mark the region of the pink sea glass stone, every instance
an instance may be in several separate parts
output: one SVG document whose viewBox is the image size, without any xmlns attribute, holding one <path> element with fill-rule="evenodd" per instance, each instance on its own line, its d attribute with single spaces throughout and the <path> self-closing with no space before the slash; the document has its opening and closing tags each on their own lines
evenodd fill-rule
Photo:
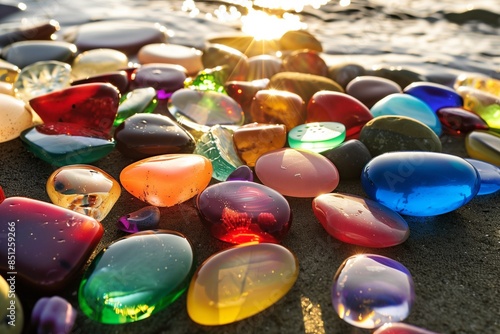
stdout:
<svg viewBox="0 0 500 334">
<path fill-rule="evenodd" d="M 366 247 L 378 248 L 389 247 L 400 244 L 408 238 L 409 234 L 409 228 L 407 222 L 396 212 L 372 200 L 353 195 L 337 193 L 330 193 L 321 195 L 313 199 L 312 206 L 314 213 L 326 231 L 332 236 L 344 242 Z"/>
<path fill-rule="evenodd" d="M 305 198 L 318 196 L 322 194 L 332 192 L 338 185 L 340 180 L 338 170 L 332 162 L 318 153 L 303 150 L 288 148 L 283 148 L 266 153 L 257 160 L 255 167 L 255 171 L 257 176 L 262 183 L 274 189 L 283 195 L 288 196 Z"/>
<path fill-rule="evenodd" d="M 421 328 L 415 326 L 400 322 L 393 323 L 388 323 L 379 328 L 372 333 L 374 334 L 436 334 L 438 333 Z"/>
</svg>

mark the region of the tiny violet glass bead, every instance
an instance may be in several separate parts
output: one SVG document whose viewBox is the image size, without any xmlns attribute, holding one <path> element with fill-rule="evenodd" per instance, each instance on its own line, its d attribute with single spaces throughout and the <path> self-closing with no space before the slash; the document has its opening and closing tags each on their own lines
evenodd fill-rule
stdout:
<svg viewBox="0 0 500 334">
<path fill-rule="evenodd" d="M 77 312 L 69 302 L 63 298 L 58 296 L 53 296 L 51 297 L 43 297 L 36 302 L 31 315 L 31 324 L 37 328 L 37 333 L 49 333 L 66 334 L 70 333 L 76 319 Z"/>
<path fill-rule="evenodd" d="M 237 168 L 227 177 L 226 181 L 246 181 L 253 182 L 254 180 L 253 170 L 250 167 L 246 165 L 242 165 Z"/>
<path fill-rule="evenodd" d="M 160 219 L 160 211 L 158 207 L 154 206 L 147 206 L 138 210 L 123 216 L 118 219 L 117 225 L 119 229 L 125 232 L 130 233 L 135 233 L 140 231 L 154 229 L 158 228 L 158 224 Z"/>
</svg>

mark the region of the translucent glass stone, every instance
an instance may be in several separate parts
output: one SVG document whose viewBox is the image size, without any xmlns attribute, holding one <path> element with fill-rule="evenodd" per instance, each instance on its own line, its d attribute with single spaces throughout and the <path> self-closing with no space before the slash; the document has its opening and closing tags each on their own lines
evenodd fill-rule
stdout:
<svg viewBox="0 0 500 334">
<path fill-rule="evenodd" d="M 196 75 L 194 79 L 190 79 L 186 80 L 185 84 L 186 88 L 188 88 L 200 91 L 212 91 L 220 93 L 226 94 L 224 84 L 228 76 L 227 71 L 224 67 L 219 66 L 212 69 L 206 69 L 201 71 Z"/>
<path fill-rule="evenodd" d="M 47 332 L 51 333 L 66 334 L 70 333 L 76 319 L 77 313 L 76 309 L 64 298 L 57 296 L 50 297 L 42 297 L 36 302 L 31 315 L 31 322 L 37 329 L 39 333 Z"/>
<path fill-rule="evenodd" d="M 403 89 L 404 93 L 420 99 L 426 103 L 433 111 L 437 112 L 439 109 L 447 107 L 461 107 L 463 104 L 463 98 L 451 88 L 447 86 L 435 83 L 427 82 L 414 82 Z"/>
<path fill-rule="evenodd" d="M 27 102 L 33 98 L 60 89 L 65 88 L 70 86 L 71 78 L 71 67 L 69 64 L 57 61 L 40 61 L 24 67 L 19 74 L 13 86 L 17 97 Z"/>
<path fill-rule="evenodd" d="M 138 210 L 123 216 L 119 218 L 117 225 L 122 231 L 130 233 L 134 233 L 145 230 L 153 229 L 157 228 L 160 218 L 160 210 L 155 206 L 147 206 Z"/>
<path fill-rule="evenodd" d="M 124 120 L 133 115 L 137 113 L 152 113 L 155 109 L 158 104 L 158 100 L 156 97 L 156 92 L 154 88 L 150 87 L 146 87 L 144 88 L 138 88 L 131 91 L 121 97 L 116 117 L 113 124 L 114 127 L 118 127 Z"/>
<path fill-rule="evenodd" d="M 117 50 L 105 48 L 99 48 L 86 51 L 79 54 L 74 60 L 72 64 L 72 79 L 82 79 L 109 72 L 120 70 L 128 66 L 128 56 Z"/>
<path fill-rule="evenodd" d="M 380 327 L 386 323 L 404 320 L 409 314 L 413 305 L 415 296 L 413 279 L 408 269 L 400 263 L 384 256 L 372 254 L 359 254 L 347 258 L 338 269 L 334 277 L 331 293 L 333 306 L 339 317 L 353 326 L 369 329 Z"/>
<path fill-rule="evenodd" d="M 242 165 L 237 168 L 230 174 L 226 180 L 227 181 L 246 181 L 253 182 L 254 178 L 253 170 L 248 166 L 246 165 Z"/>
<path fill-rule="evenodd" d="M 400 322 L 393 323 L 388 323 L 382 326 L 372 333 L 374 334 L 436 334 L 438 333 L 421 328 L 415 326 Z"/>
<path fill-rule="evenodd" d="M 457 89 L 462 86 L 465 86 L 474 88 L 491 94 L 499 96 L 500 94 L 500 80 L 496 79 L 486 76 L 478 74 L 464 74 L 458 76 L 454 84 L 454 88 Z"/>
<path fill-rule="evenodd" d="M 343 124 L 335 122 L 314 122 L 300 125 L 290 130 L 288 134 L 288 143 L 291 148 L 302 149 L 319 153 L 338 146 L 343 142 L 346 136 L 346 129 Z"/>
</svg>

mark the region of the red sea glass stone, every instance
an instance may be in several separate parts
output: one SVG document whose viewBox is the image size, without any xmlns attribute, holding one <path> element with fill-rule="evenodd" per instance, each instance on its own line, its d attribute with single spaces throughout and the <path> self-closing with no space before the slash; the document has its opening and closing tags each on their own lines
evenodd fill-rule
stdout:
<svg viewBox="0 0 500 334">
<path fill-rule="evenodd" d="M 220 240 L 235 244 L 239 244 L 256 241 L 278 243 L 289 230 L 292 220 L 292 212 L 287 200 L 280 194 L 267 186 L 257 183 L 245 181 L 230 181 L 211 185 L 197 196 L 196 205 L 203 222 L 208 226 L 212 235 Z"/>
<path fill-rule="evenodd" d="M 477 114 L 460 107 L 445 107 L 447 108 L 442 108 L 437 111 L 437 115 L 442 125 L 443 131 L 448 134 L 455 135 L 465 135 L 475 130 L 488 130 L 489 127 L 485 121 L 479 116 Z"/>
<path fill-rule="evenodd" d="M 346 128 L 346 139 L 357 139 L 362 128 L 365 124 L 373 118 L 368 108 L 357 99 L 345 93 L 330 91 L 319 91 L 312 96 L 307 106 L 307 123 L 316 122 L 336 122 L 344 124 Z"/>
<path fill-rule="evenodd" d="M 28 102 L 37 114 L 38 114 L 45 124 L 60 122 L 70 123 L 79 125 L 83 128 L 90 128 L 105 134 L 109 134 L 118 110 L 120 94 L 116 87 L 105 83 L 89 83 L 75 86 L 53 92 L 33 98 Z"/>
<path fill-rule="evenodd" d="M 93 218 L 58 206 L 53 204 L 24 197 L 9 197 L 0 204 L 0 242 L 3 246 L 0 250 L 0 272 L 17 272 L 17 276 L 31 286 L 48 291 L 55 291 L 67 285 L 86 262 L 102 237 L 104 231 L 102 225 Z M 8 254 L 15 250 L 15 264 L 11 268 L 8 260 Z M 11 242 L 10 237 L 15 238 L 15 246 L 7 247 Z"/>
</svg>

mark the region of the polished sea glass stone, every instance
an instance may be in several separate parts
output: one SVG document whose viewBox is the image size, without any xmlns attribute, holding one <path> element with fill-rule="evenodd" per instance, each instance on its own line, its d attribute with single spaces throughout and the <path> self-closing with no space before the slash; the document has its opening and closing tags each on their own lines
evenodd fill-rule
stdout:
<svg viewBox="0 0 500 334">
<path fill-rule="evenodd" d="M 340 145 L 345 140 L 346 134 L 346 128 L 342 123 L 332 122 L 311 122 L 313 123 L 302 124 L 295 127 L 288 132 L 288 141 L 289 147 L 299 149 L 309 150 L 310 151 L 319 153 Z"/>
<path fill-rule="evenodd" d="M 152 113 L 156 108 L 158 104 L 158 100 L 156 97 L 156 90 L 151 87 L 147 87 L 143 88 L 138 88 L 131 91 L 121 97 L 116 117 L 113 124 L 114 127 L 118 127 L 124 120 L 133 115 L 139 113 Z"/>
<path fill-rule="evenodd" d="M 406 221 L 399 214 L 375 201 L 357 196 L 341 193 L 331 193 L 318 196 L 314 198 L 312 203 L 313 213 L 327 232 L 335 238 L 344 242 L 365 247 L 378 248 L 391 247 L 403 243 L 409 236 L 409 227 Z"/>
<path fill-rule="evenodd" d="M 344 91 L 342 87 L 331 79 L 321 76 L 306 73 L 290 72 L 280 72 L 270 78 L 270 82 L 267 89 L 272 89 L 288 91 L 296 94 L 300 96 L 306 105 L 314 94 L 322 90 L 342 92 Z"/>
<path fill-rule="evenodd" d="M 72 63 L 72 77 L 74 80 L 83 79 L 97 75 L 114 71 L 117 71 L 127 67 L 129 62 L 127 55 L 117 50 L 109 48 L 98 48 L 82 52 L 76 57 Z"/>
<path fill-rule="evenodd" d="M 54 166 L 59 167 L 74 164 L 88 164 L 97 161 L 106 156 L 114 149 L 115 145 L 114 141 L 102 138 L 102 133 L 92 131 L 86 128 L 82 128 L 78 126 L 74 128 L 71 123 L 61 123 L 47 125 L 43 124 L 28 129 L 22 132 L 20 137 L 25 146 L 37 157 Z"/>
<path fill-rule="evenodd" d="M 73 327 L 76 319 L 77 313 L 76 309 L 64 298 L 57 296 L 50 297 L 43 297 L 37 300 L 33 308 L 31 315 L 31 325 L 37 329 L 37 333 L 47 333 L 69 334 Z"/>
<path fill-rule="evenodd" d="M 101 222 L 111 210 L 121 194 L 121 186 L 113 177 L 101 169 L 91 165 L 71 165 L 62 167 L 54 171 L 49 177 L 46 183 L 46 190 L 50 199 L 54 204 L 91 217 Z"/>
<path fill-rule="evenodd" d="M 246 79 L 246 81 L 250 81 L 264 79 L 270 79 L 274 75 L 282 70 L 282 60 L 276 56 L 268 55 L 259 55 L 248 58 L 248 69 Z"/>
<path fill-rule="evenodd" d="M 143 159 L 127 166 L 120 173 L 120 181 L 123 187 L 131 194 L 141 200 L 151 205 L 161 207 L 169 207 L 186 201 L 192 198 L 208 186 L 211 180 L 212 170 L 212 164 L 208 159 L 200 155 L 194 154 L 166 154 Z"/>
<path fill-rule="evenodd" d="M 237 102 L 230 97 L 224 94 L 212 91 L 197 91 L 184 88 L 178 90 L 173 93 L 169 101 L 168 108 L 171 114 L 181 125 L 193 130 L 207 132 L 211 127 L 216 125 L 233 126 L 242 126 L 245 120 L 243 111 Z"/>
<path fill-rule="evenodd" d="M 201 70 L 197 74 L 194 78 L 185 80 L 184 84 L 185 88 L 189 88 L 194 90 L 203 91 L 212 91 L 220 93 L 227 94 L 225 90 L 224 83 L 226 82 L 228 75 L 226 68 L 222 66 L 219 66 L 214 68 Z"/>
<path fill-rule="evenodd" d="M 53 91 L 66 88 L 70 86 L 71 78 L 71 65 L 57 61 L 41 61 L 24 67 L 19 74 L 13 85 L 14 90 L 17 97 L 27 102 L 35 97 L 49 93 Z"/>
<path fill-rule="evenodd" d="M 257 176 L 262 183 L 286 196 L 307 198 L 316 196 L 333 191 L 339 185 L 339 174 L 334 164 L 325 157 L 317 153 L 308 151 L 289 148 L 283 148 L 266 153 L 257 160 L 255 167 L 255 171 Z"/>
<path fill-rule="evenodd" d="M 190 75 L 195 74 L 204 68 L 201 59 L 202 51 L 195 48 L 177 44 L 165 43 L 153 43 L 142 46 L 137 55 L 138 60 L 141 64 L 156 63 L 176 64 L 184 67 Z"/>
<path fill-rule="evenodd" d="M 9 197 L 0 204 L 0 234 L 6 238 L 8 232 L 15 228 L 16 242 L 16 265 L 17 277 L 34 288 L 49 291 L 56 291 L 69 284 L 86 262 L 99 242 L 104 232 L 102 225 L 94 219 L 85 215 L 48 203 L 24 197 Z M 7 272 L 7 247 L 1 247 L 0 252 L 1 259 L 0 270 Z M 6 244 L 6 239 L 1 243 Z"/>
<path fill-rule="evenodd" d="M 463 107 L 468 110 L 472 111 L 484 120 L 491 129 L 495 129 L 500 131 L 500 97 L 477 89 L 465 86 L 457 87 L 457 92 L 463 99 Z"/>
<path fill-rule="evenodd" d="M 478 192 L 480 185 L 479 174 L 473 166 L 462 158 L 450 154 L 431 152 L 415 152 L 391 152 L 380 155 L 374 158 L 365 166 L 361 179 L 363 188 L 369 197 L 401 214 L 413 216 L 435 216 L 453 211 L 467 204 Z"/>
<path fill-rule="evenodd" d="M 419 99 L 423 101 L 435 112 L 442 108 L 449 107 L 462 107 L 463 103 L 462 97 L 453 89 L 447 86 L 441 84 L 429 82 L 414 82 L 404 88 L 403 92 Z"/>
<path fill-rule="evenodd" d="M 359 179 L 362 171 L 364 167 L 372 158 L 371 154 L 367 147 L 360 141 L 356 139 L 351 139 L 344 142 L 340 145 L 332 149 L 322 152 L 321 154 L 331 161 L 337 168 L 341 180 L 348 179 Z"/>
<path fill-rule="evenodd" d="M 113 85 L 102 83 L 90 83 L 70 87 L 33 98 L 29 102 L 34 111 L 38 114 L 45 124 L 48 124 L 60 122 L 76 124 L 84 128 L 90 128 L 96 131 L 102 132 L 104 138 L 109 137 L 112 126 L 118 110 L 119 100 L 120 96 L 118 90 Z"/>
<path fill-rule="evenodd" d="M 209 44 L 203 51 L 201 57 L 202 63 L 204 68 L 214 68 L 218 66 L 225 66 L 229 76 L 228 80 L 233 81 L 245 81 L 248 71 L 249 66 L 248 63 L 248 57 L 243 53 L 234 48 L 220 44 Z"/>
<path fill-rule="evenodd" d="M 466 136 L 465 143 L 466 150 L 470 158 L 484 161 L 500 167 L 500 136 L 497 132 L 480 130 L 476 130 L 471 132 Z"/>
<path fill-rule="evenodd" d="M 172 93 L 184 87 L 184 82 L 187 77 L 186 69 L 180 65 L 170 64 L 159 64 L 153 63 L 143 65 L 135 71 L 132 78 L 133 78 L 131 85 L 132 89 L 151 87 L 156 90 L 158 98 L 163 100 L 171 97 Z"/>
<path fill-rule="evenodd" d="M 0 185 L 0 203 L 2 203 L 6 198 L 6 196 L 2 187 Z"/>
<path fill-rule="evenodd" d="M 476 114 L 463 108 L 459 107 L 453 107 L 449 108 L 442 108 L 437 111 L 437 115 L 442 125 L 443 131 L 445 133 L 457 136 L 461 135 L 465 135 L 470 132 L 476 130 L 487 130 L 490 128 L 483 119 Z"/>
<path fill-rule="evenodd" d="M 296 50 L 284 56 L 282 62 L 282 70 L 289 72 L 296 72 L 307 73 L 326 77 L 328 74 L 328 67 L 324 59 L 320 56 L 318 52 L 311 50 Z"/>
<path fill-rule="evenodd" d="M 196 205 L 201 218 L 215 238 L 229 243 L 238 244 L 250 242 L 270 242 L 277 243 L 284 237 L 289 230 L 292 222 L 292 214 L 290 206 L 285 198 L 278 192 L 264 185 L 258 183 L 245 181 L 233 181 L 229 182 L 223 182 L 209 186 L 197 196 Z"/>
<path fill-rule="evenodd" d="M 0 59 L 0 81 L 10 83 L 14 83 L 17 78 L 19 73 L 20 73 L 20 69 L 15 65 Z"/>
<path fill-rule="evenodd" d="M 225 90 L 227 94 L 235 100 L 242 108 L 245 114 L 245 118 L 249 120 L 251 119 L 250 112 L 251 105 L 254 97 L 257 92 L 265 89 L 269 83 L 269 79 L 265 78 L 267 79 L 255 80 L 249 82 L 245 81 L 227 81 L 224 85 Z"/>
<path fill-rule="evenodd" d="M 354 326 L 361 328 L 371 329 L 379 327 L 387 323 L 401 321 L 408 317 L 414 302 L 415 296 L 414 285 L 412 275 L 404 265 L 388 257 L 372 254 L 359 254 L 347 258 L 340 266 L 335 274 L 331 292 L 333 307 L 341 319 Z"/>
<path fill-rule="evenodd" d="M 114 71 L 111 72 L 100 74 L 90 77 L 83 79 L 75 80 L 71 82 L 72 87 L 73 86 L 90 83 L 108 83 L 116 87 L 121 94 L 125 94 L 128 90 L 129 84 L 129 77 L 127 71 Z"/>
<path fill-rule="evenodd" d="M 4 47 L 16 42 L 24 41 L 29 40 L 35 40 L 39 41 L 44 40 L 52 40 L 53 34 L 60 30 L 59 22 L 55 20 L 49 20 L 48 22 L 40 23 L 41 24 L 30 22 L 29 24 L 23 25 L 22 22 L 18 29 L 0 34 L 0 46 Z"/>
<path fill-rule="evenodd" d="M 91 22 L 78 26 L 74 42 L 80 51 L 84 51 L 103 48 L 107 48 L 117 50 L 129 55 L 134 55 L 145 45 L 155 43 L 163 43 L 167 41 L 166 27 L 158 23 L 134 20 L 108 20 L 99 22 Z"/>
<path fill-rule="evenodd" d="M 226 181 L 246 181 L 253 182 L 254 180 L 254 176 L 252 168 L 246 165 L 242 165 L 237 168 L 227 177 Z"/>
<path fill-rule="evenodd" d="M 426 76 L 422 74 L 409 69 L 397 66 L 393 66 L 389 67 L 381 67 L 369 70 L 368 69 L 366 75 L 376 76 L 388 79 L 393 81 L 397 83 L 401 87 L 406 87 L 414 82 L 424 82 L 429 81 Z"/>
<path fill-rule="evenodd" d="M 346 137 L 349 139 L 356 139 L 363 126 L 373 117 L 368 108 L 360 101 L 349 95 L 341 92 L 329 91 L 321 91 L 314 94 L 307 105 L 307 123 L 318 122 L 335 122 L 343 124 L 346 128 Z"/>
<path fill-rule="evenodd" d="M 10 289 L 11 282 L 15 284 L 15 276 L 9 276 L 9 273 L 5 276 L 9 281 L 8 283 L 3 276 L 0 276 L 0 319 L 4 319 L 0 324 L 0 333 L 7 334 L 20 334 L 23 332 L 24 324 L 24 313 L 22 304 L 16 293 L 11 294 Z M 16 324 L 14 326 L 10 325 L 12 321 Z M 14 304 L 10 304 L 12 300 Z"/>
<path fill-rule="evenodd" d="M 291 92 L 280 90 L 266 89 L 264 90 L 259 90 L 255 95 L 250 110 L 251 118 L 253 122 L 275 124 L 284 124 L 288 130 L 289 130 L 305 122 L 306 118 L 306 114 L 305 103 L 299 95 Z"/>
<path fill-rule="evenodd" d="M 119 239 L 113 242 L 98 253 L 86 271 L 79 287 L 78 296 L 80 309 L 88 317 L 103 324 L 121 324 L 143 320 L 166 308 L 177 300 L 186 290 L 195 268 L 194 255 L 191 244 L 185 236 L 177 232 L 165 230 L 150 230 L 132 234 Z"/>
<path fill-rule="evenodd" d="M 159 114 L 140 113 L 131 116 L 124 121 L 121 125 L 115 129 L 114 136 L 116 147 L 124 156 L 136 159 L 140 159 L 152 156 L 173 153 L 193 153 L 195 146 L 195 141 L 192 135 L 167 116 Z"/>
<path fill-rule="evenodd" d="M 187 294 L 187 311 L 189 316 L 195 323 L 210 326 L 215 326 L 233 323 L 250 317 L 270 307 L 286 295 L 293 286 L 298 277 L 299 271 L 298 260 L 292 252 L 279 244 L 265 243 L 254 243 L 235 246 L 221 251 L 208 258 L 196 271 L 191 281 Z"/>
<path fill-rule="evenodd" d="M 365 75 L 363 76 L 358 76 L 348 83 L 345 89 L 346 93 L 362 102 L 367 108 L 371 108 L 374 104 L 383 98 L 391 94 L 398 93 L 402 93 L 401 87 L 394 81 L 384 78 L 373 76 Z"/>
<path fill-rule="evenodd" d="M 411 325 L 405 323 L 399 322 L 394 322 L 392 323 L 388 323 L 380 327 L 372 333 L 375 334 L 437 334 L 436 332 L 432 332 L 428 330 Z"/>
<path fill-rule="evenodd" d="M 71 63 L 77 52 L 77 48 L 74 44 L 62 41 L 45 41 L 39 40 L 37 41 L 20 41 L 11 44 L 2 50 L 2 57 L 7 61 L 21 68 L 40 61 L 57 61 Z"/>
<path fill-rule="evenodd" d="M 419 99 L 408 94 L 400 93 L 395 93 L 387 96 L 376 103 L 370 110 L 371 114 L 375 117 L 385 115 L 393 115 L 406 116 L 420 121 L 428 126 L 439 136 L 442 134 L 442 126 L 436 114 L 426 103 Z"/>
<path fill-rule="evenodd" d="M 233 140 L 233 134 L 230 130 L 220 126 L 221 125 L 215 125 L 200 137 L 196 143 L 194 153 L 207 158 L 211 163 L 213 167 L 212 177 L 217 180 L 222 181 L 226 180 L 231 173 L 240 166 L 246 164 L 239 158 Z"/>
<path fill-rule="evenodd" d="M 346 88 L 349 82 L 350 82 L 357 77 L 366 75 L 366 69 L 362 66 L 358 64 L 352 63 L 342 63 L 338 64 L 329 66 L 328 77 L 334 81 L 338 83 L 341 87 Z"/>
<path fill-rule="evenodd" d="M 256 160 L 262 155 L 267 152 L 284 147 L 287 139 L 286 126 L 281 124 L 248 123 L 234 130 L 233 135 L 233 141 L 238 155 L 245 164 L 251 167 L 255 166 Z"/>
<path fill-rule="evenodd" d="M 456 79 L 453 88 L 457 89 L 462 86 L 465 86 L 474 88 L 491 94 L 499 96 L 500 94 L 500 80 L 488 76 L 477 74 L 460 74 Z"/>
<path fill-rule="evenodd" d="M 500 168 L 490 163 L 483 161 L 475 159 L 466 158 L 465 160 L 472 164 L 475 167 L 479 174 L 481 183 L 480 188 L 477 195 L 482 195 L 491 194 L 497 192 L 500 188 Z"/>
<path fill-rule="evenodd" d="M 388 116 L 379 116 L 366 123 L 362 129 L 359 136 L 359 140 L 365 144 L 373 157 L 387 152 L 398 151 L 421 151 L 442 152 L 442 145 L 440 139 L 433 130 L 423 123 L 413 118 L 401 116 L 386 115 Z"/>
<path fill-rule="evenodd" d="M 309 32 L 305 30 L 289 30 L 282 35 L 279 40 L 280 49 L 292 51 L 297 50 L 306 50 L 304 49 L 320 52 L 324 51 L 320 41 Z"/>
<path fill-rule="evenodd" d="M 154 206 L 147 206 L 126 215 L 120 217 L 117 223 L 118 228 L 123 231 L 129 233 L 135 233 L 140 231 L 147 230 L 157 229 L 159 225 L 160 217 L 160 211 L 158 207 Z"/>
<path fill-rule="evenodd" d="M 31 112 L 31 108 L 21 100 L 9 95 L 0 94 L 0 143 L 9 141 L 20 136 L 23 131 L 33 126 L 33 116 Z"/>
</svg>

